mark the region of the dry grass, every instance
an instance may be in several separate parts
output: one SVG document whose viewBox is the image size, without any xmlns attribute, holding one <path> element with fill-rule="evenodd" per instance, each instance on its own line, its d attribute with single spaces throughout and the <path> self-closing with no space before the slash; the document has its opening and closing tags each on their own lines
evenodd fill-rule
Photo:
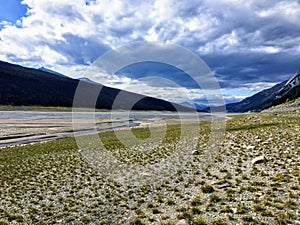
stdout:
<svg viewBox="0 0 300 225">
<path fill-rule="evenodd" d="M 173 155 L 177 147 L 191 157 L 183 162 L 179 169 L 167 171 L 168 176 L 154 183 L 133 184 L 118 182 L 106 176 L 89 164 L 79 150 L 74 139 L 70 138 L 50 142 L 0 149 L 0 224 L 167 224 L 175 224 L 178 219 L 185 218 L 192 224 L 295 224 L 300 215 L 299 203 L 300 199 L 300 143 L 299 138 L 300 118 L 297 112 L 282 113 L 272 114 L 249 114 L 237 116 L 227 122 L 227 130 L 218 155 L 212 164 L 203 167 L 203 150 L 211 147 L 207 143 L 211 126 L 207 123 L 200 124 L 200 134 L 196 123 L 189 125 L 188 133 L 184 133 L 177 124 L 168 126 L 166 135 L 162 144 L 152 149 L 152 140 L 148 140 L 149 129 L 137 129 L 133 131 L 134 135 L 142 141 L 139 145 L 133 142 L 125 146 L 113 132 L 100 133 L 100 138 L 108 150 L 124 164 L 144 166 L 157 163 Z M 251 160 L 258 155 L 266 155 L 267 162 L 251 166 Z M 119 131 L 119 135 L 126 138 L 129 131 Z M 191 155 L 194 149 L 199 151 L 200 155 Z M 161 128 L 156 128 L 155 132 L 162 132 Z M 196 140 L 196 146 L 189 140 Z"/>
</svg>

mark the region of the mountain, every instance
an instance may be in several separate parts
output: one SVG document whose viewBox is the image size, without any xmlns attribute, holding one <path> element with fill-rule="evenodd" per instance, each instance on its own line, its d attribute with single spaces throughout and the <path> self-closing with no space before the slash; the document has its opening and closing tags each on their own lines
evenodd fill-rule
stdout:
<svg viewBox="0 0 300 225">
<path fill-rule="evenodd" d="M 270 88 L 257 93 L 252 96 L 246 98 L 241 101 L 240 102 L 227 104 L 226 107 L 227 111 L 232 112 L 240 112 L 255 111 L 259 111 L 266 108 L 270 107 L 275 99 L 275 93 L 277 93 L 284 85 L 287 81 L 284 81 Z"/>
<path fill-rule="evenodd" d="M 296 99 L 296 98 L 300 97 L 300 71 L 299 71 L 288 80 L 282 82 L 270 88 L 257 93 L 252 96 L 248 97 L 241 101 L 236 103 L 226 104 L 226 108 L 228 112 L 241 112 L 256 111 L 260 111 L 268 108 L 282 103 L 288 100 Z"/>
<path fill-rule="evenodd" d="M 69 77 L 65 75 L 52 70 L 48 69 L 44 67 L 40 67 L 39 70 L 50 73 L 51 74 L 56 75 L 61 77 L 65 77 L 69 78 Z M 88 78 L 84 77 L 78 78 L 79 81 L 82 81 L 94 84 L 99 85 L 99 83 L 93 81 Z"/>
<path fill-rule="evenodd" d="M 273 106 L 289 101 L 294 100 L 300 97 L 300 70 L 292 76 L 285 84 L 276 94 L 276 98 L 274 102 L 273 101 Z"/>
<path fill-rule="evenodd" d="M 48 73 L 62 77 L 67 77 L 67 76 L 52 70 L 48 69 L 44 67 L 42 67 L 38 69 L 40 70 Z"/>
<path fill-rule="evenodd" d="M 100 84 L 96 82 L 89 79 L 90 78 L 83 77 L 82 78 L 78 78 L 78 80 L 93 84 L 99 85 Z"/>
<path fill-rule="evenodd" d="M 62 77 L 66 77 L 70 78 L 69 77 L 65 75 L 52 70 L 48 69 L 44 67 L 40 67 L 39 70 L 50 73 L 51 74 L 56 75 Z M 99 83 L 93 81 L 88 78 L 84 77 L 78 78 L 79 81 L 82 81 L 94 84 L 99 85 Z"/>
<path fill-rule="evenodd" d="M 296 98 L 298 99 L 293 99 L 292 101 L 288 101 L 284 103 L 274 106 L 271 107 L 263 111 L 268 112 L 291 112 L 300 111 L 300 98 Z"/>
<path fill-rule="evenodd" d="M 179 110 L 186 111 L 190 111 L 191 109 L 177 104 L 168 102 L 164 100 L 137 94 L 108 87 L 102 85 L 70 78 L 66 76 L 55 76 L 47 71 L 39 69 L 28 68 L 6 62 L 0 61 L 0 105 L 27 105 L 50 106 L 55 106 L 72 107 L 76 90 L 79 83 L 83 94 L 81 101 L 76 105 L 79 107 L 89 107 L 101 109 L 111 109 L 113 105 L 114 109 L 155 110 L 161 110 L 174 111 Z M 96 103 L 90 101 L 92 95 L 98 92 L 101 87 L 101 91 L 97 99 Z M 117 96 L 120 98 L 117 105 L 114 102 Z"/>
</svg>

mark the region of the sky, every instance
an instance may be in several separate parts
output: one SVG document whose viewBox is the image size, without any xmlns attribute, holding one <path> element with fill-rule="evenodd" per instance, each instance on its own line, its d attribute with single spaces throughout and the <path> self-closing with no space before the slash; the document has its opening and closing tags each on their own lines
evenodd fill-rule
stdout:
<svg viewBox="0 0 300 225">
<path fill-rule="evenodd" d="M 184 47 L 198 56 L 207 64 L 218 81 L 226 102 L 238 101 L 261 90 L 272 86 L 289 78 L 300 68 L 300 0 L 250 0 L 246 1 L 238 0 L 152 0 L 147 1 L 137 0 L 76 0 L 72 1 L 66 0 L 0 0 L 0 60 L 36 68 L 45 67 L 75 78 L 87 76 L 87 71 L 94 62 L 105 53 L 120 46 L 140 41 L 169 43 Z M 172 66 L 160 63 L 150 62 L 141 62 L 123 68 L 115 74 L 113 82 L 105 81 L 107 85 L 157 97 L 180 103 L 185 100 L 179 96 L 184 92 L 194 102 L 203 103 L 205 98 L 201 89 L 195 86 L 185 73 Z M 156 76 L 162 79 L 142 79 L 150 76 Z"/>
</svg>

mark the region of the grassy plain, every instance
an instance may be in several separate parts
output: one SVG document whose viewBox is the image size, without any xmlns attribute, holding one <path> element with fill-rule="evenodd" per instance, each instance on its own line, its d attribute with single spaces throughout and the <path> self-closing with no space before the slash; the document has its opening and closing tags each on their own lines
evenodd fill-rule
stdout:
<svg viewBox="0 0 300 225">
<path fill-rule="evenodd" d="M 158 181 L 138 184 L 124 183 L 113 179 L 91 165 L 77 145 L 76 140 L 72 138 L 0 149 L 0 224 L 159 224 L 175 224 L 180 219 L 186 219 L 191 225 L 218 224 L 300 224 L 300 175 L 300 116 L 299 111 L 288 112 L 284 111 L 237 115 L 226 122 L 225 140 L 219 144 L 219 152 L 213 161 L 203 164 L 204 151 L 218 147 L 208 142 L 210 133 L 210 123 L 204 123 L 196 124 L 189 124 L 188 129 L 184 131 L 176 124 L 168 125 L 166 131 L 159 127 L 154 128 L 157 137 L 165 135 L 161 144 L 155 146 L 156 140 L 147 138 L 151 135 L 149 128 L 135 128 L 130 131 L 124 130 L 100 133 L 99 137 L 108 151 L 122 164 L 141 167 L 160 163 L 176 154 L 177 149 L 187 155 L 188 160 L 182 160 L 180 167 L 170 164 L 170 171 L 162 171 L 163 178 Z M 254 158 L 263 155 L 267 158 L 265 162 L 254 164 L 250 163 Z M 132 133 L 140 142 L 129 141 Z M 88 145 L 90 136 L 85 136 L 84 140 Z M 124 144 L 121 140 L 129 140 Z"/>
</svg>

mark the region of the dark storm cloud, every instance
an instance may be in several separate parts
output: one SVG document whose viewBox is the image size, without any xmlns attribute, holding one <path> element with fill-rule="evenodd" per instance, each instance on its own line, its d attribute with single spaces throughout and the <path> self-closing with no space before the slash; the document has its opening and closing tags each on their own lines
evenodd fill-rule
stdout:
<svg viewBox="0 0 300 225">
<path fill-rule="evenodd" d="M 242 87 L 246 84 L 250 83 L 267 82 L 273 83 L 276 82 L 281 82 L 287 79 L 297 71 L 300 67 L 300 56 L 296 56 L 292 54 L 285 53 L 269 54 L 250 54 L 234 53 L 236 54 L 224 55 L 211 55 L 202 57 L 207 64 L 212 68 L 214 68 L 214 71 L 223 88 L 236 87 Z"/>
<path fill-rule="evenodd" d="M 58 52 L 67 56 L 70 60 L 71 61 L 76 64 L 86 65 L 91 63 L 100 56 L 102 55 L 109 50 L 110 50 L 110 47 L 98 42 L 98 41 L 91 39 L 93 38 L 87 39 L 70 34 L 63 35 L 65 41 L 58 44 L 53 45 L 52 48 L 56 50 Z"/>
<path fill-rule="evenodd" d="M 251 1 L 252 3 L 244 7 L 240 2 L 236 7 L 232 4 L 219 3 L 208 3 L 200 4 L 193 1 L 189 7 L 178 3 L 176 7 L 182 7 L 178 15 L 186 22 L 190 18 L 199 18 L 199 26 L 208 22 L 200 16 L 204 13 L 210 21 L 214 26 L 211 27 L 211 31 L 203 32 L 196 32 L 186 29 L 184 30 L 176 29 L 176 24 L 168 22 L 157 25 L 154 30 L 162 40 L 173 40 L 183 32 L 184 39 L 177 39 L 180 44 L 189 48 L 201 56 L 215 73 L 220 82 L 222 87 L 229 88 L 243 87 L 250 83 L 270 82 L 268 83 L 281 82 L 287 79 L 300 68 L 300 57 L 299 53 L 300 33 L 300 26 L 294 19 L 295 13 L 290 18 L 289 11 L 295 6 L 299 6 L 299 2 L 283 1 L 279 1 L 275 4 L 270 1 L 257 2 Z M 175 72 L 164 70 L 159 72 L 178 80 Z M 194 84 L 188 84 L 189 80 L 185 80 L 185 87 L 193 88 Z M 141 75 L 147 72 L 135 71 Z M 134 71 L 131 71 L 131 76 L 133 77 Z M 295 11 L 298 16 L 300 11 Z M 168 26 L 168 32 L 164 32 Z M 206 47 L 204 52 L 202 47 Z M 195 50 L 199 47 L 199 51 Z"/>
<path fill-rule="evenodd" d="M 275 15 L 264 18 L 263 19 L 253 14 L 251 18 L 247 16 L 236 17 L 236 20 L 232 20 L 230 24 L 230 29 L 235 32 L 236 43 L 229 46 L 221 42 L 222 38 L 217 38 L 206 44 L 208 52 L 198 51 L 202 58 L 216 73 L 217 78 L 221 81 L 221 86 L 226 88 L 233 87 L 240 87 L 247 83 L 266 82 L 280 82 L 286 79 L 294 73 L 300 68 L 300 56 L 299 52 L 300 34 L 300 26 L 287 18 L 280 15 Z M 226 35 L 228 31 L 226 28 L 219 30 L 218 36 Z"/>
<path fill-rule="evenodd" d="M 70 70 L 70 64 L 86 69 L 86 65 L 94 61 L 102 54 L 119 46 L 141 40 L 176 44 L 187 48 L 202 58 L 215 74 L 223 88 L 230 89 L 244 88 L 244 90 L 256 87 L 256 92 L 264 87 L 287 79 L 300 68 L 300 2 L 296 0 L 251 0 L 247 1 L 229 0 L 207 1 L 191 0 L 187 1 L 165 0 L 143 1 L 126 1 L 92 0 L 79 2 L 64 0 L 48 3 L 38 0 L 23 0 L 24 5 L 30 8 L 27 15 L 17 24 L 10 24 L 0 21 L 0 59 L 34 66 L 38 64 L 49 65 L 64 67 L 66 71 Z M 192 80 L 182 72 L 173 68 L 157 64 L 144 64 L 131 66 L 120 71 L 117 75 L 130 78 L 113 81 L 121 87 L 126 86 L 126 82 L 132 82 L 143 77 L 156 76 L 163 78 L 161 82 L 148 80 L 147 84 L 155 88 L 171 85 L 164 80 L 170 80 L 190 90 L 196 87 Z M 233 99 L 230 94 L 225 98 Z"/>
<path fill-rule="evenodd" d="M 122 69 L 116 73 L 121 76 L 125 76 L 134 79 L 141 79 L 153 76 L 157 77 L 164 78 L 171 81 L 180 86 L 188 88 L 199 88 L 199 85 L 192 79 L 190 75 L 179 69 L 173 66 L 163 63 L 147 61 L 144 62 L 132 64 Z M 154 82 L 156 83 L 151 83 L 151 79 L 147 79 L 147 84 L 156 87 L 163 87 L 167 85 L 162 78 L 160 83 Z"/>
</svg>

